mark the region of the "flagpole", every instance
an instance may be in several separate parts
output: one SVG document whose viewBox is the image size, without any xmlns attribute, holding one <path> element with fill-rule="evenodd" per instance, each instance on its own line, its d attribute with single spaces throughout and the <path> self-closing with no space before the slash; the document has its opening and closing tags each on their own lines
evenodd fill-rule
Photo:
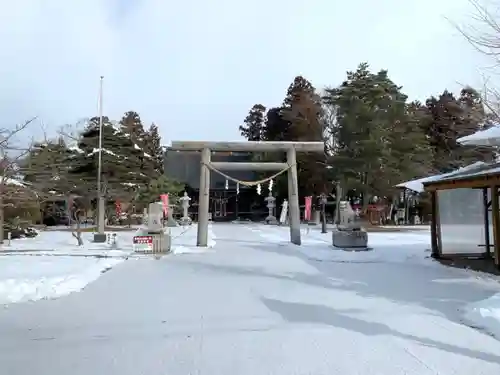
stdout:
<svg viewBox="0 0 500 375">
<path fill-rule="evenodd" d="M 94 235 L 94 242 L 106 242 L 105 229 L 105 203 L 104 198 L 102 192 L 102 183 L 101 179 L 102 173 L 102 141 L 103 119 L 103 82 L 104 76 L 100 76 L 99 98 L 98 105 L 99 127 L 98 154 L 98 161 L 97 184 L 97 205 L 98 203 L 97 212 L 97 224 L 98 230 L 96 235 Z"/>
</svg>

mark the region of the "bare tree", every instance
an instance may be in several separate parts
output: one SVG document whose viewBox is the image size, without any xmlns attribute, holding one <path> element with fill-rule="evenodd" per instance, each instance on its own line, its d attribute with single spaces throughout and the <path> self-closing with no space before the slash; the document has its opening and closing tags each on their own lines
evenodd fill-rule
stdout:
<svg viewBox="0 0 500 375">
<path fill-rule="evenodd" d="M 471 22 L 466 26 L 462 26 L 453 21 L 450 21 L 457 29 L 471 44 L 477 51 L 485 55 L 493 58 L 497 64 L 500 63 L 500 24 L 499 19 L 500 17 L 498 0 L 494 0 L 489 2 L 477 0 L 468 0 L 474 10 L 471 16 Z"/>
<path fill-rule="evenodd" d="M 488 75 L 496 75 L 500 73 L 497 69 L 500 65 L 500 0 L 468 0 L 474 10 L 470 17 L 470 22 L 466 25 L 460 25 L 450 19 L 450 21 L 455 27 L 460 32 L 476 51 L 490 59 L 493 63 L 492 66 L 484 68 Z M 500 121 L 500 91 L 491 82 L 490 77 L 483 74 L 483 88 L 482 90 L 483 102 L 488 112 L 496 121 Z"/>
</svg>

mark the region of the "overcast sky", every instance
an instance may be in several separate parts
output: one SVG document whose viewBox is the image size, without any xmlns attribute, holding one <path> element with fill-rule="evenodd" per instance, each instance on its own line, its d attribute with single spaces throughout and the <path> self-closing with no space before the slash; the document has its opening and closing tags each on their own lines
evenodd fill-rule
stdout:
<svg viewBox="0 0 500 375">
<path fill-rule="evenodd" d="M 239 138 L 238 126 L 254 103 L 261 103 L 269 107 L 281 103 L 288 86 L 296 75 L 304 75 L 318 88 L 340 84 L 347 70 L 353 70 L 361 61 L 368 61 L 374 70 L 386 68 L 394 81 L 402 86 L 411 99 L 423 99 L 432 94 L 438 94 L 447 88 L 458 92 L 461 84 L 481 85 L 480 69 L 487 65 L 444 17 L 464 23 L 472 11 L 467 0 L 251 0 L 185 0 L 0 0 L 0 75 L 1 79 L 0 104 L 2 126 L 8 126 L 37 114 L 49 130 L 97 114 L 99 75 L 105 75 L 104 113 L 117 121 L 126 110 L 137 110 L 146 123 L 157 122 L 166 145 L 172 140 L 234 140 Z"/>
</svg>

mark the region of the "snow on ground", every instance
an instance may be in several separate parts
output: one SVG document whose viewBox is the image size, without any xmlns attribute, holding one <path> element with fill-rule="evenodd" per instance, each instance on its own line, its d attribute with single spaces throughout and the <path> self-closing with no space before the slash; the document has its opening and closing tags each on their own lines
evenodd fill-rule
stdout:
<svg viewBox="0 0 500 375">
<path fill-rule="evenodd" d="M 444 266 L 428 258 L 426 233 L 370 233 L 372 252 L 356 253 L 332 249 L 329 244 L 330 234 L 323 235 L 316 229 L 303 228 L 303 246 L 288 244 L 289 229 L 262 225 L 213 224 L 212 230 L 217 235 L 215 251 L 184 253 L 155 260 L 141 258 L 125 262 L 79 293 L 73 293 L 64 298 L 32 304 L 15 304 L 6 309 L 0 309 L 0 360 L 3 372 L 21 375 L 38 374 L 158 374 L 276 375 L 303 374 L 325 375 L 346 374 L 415 375 L 496 375 L 500 373 L 500 342 L 484 332 L 463 323 L 461 308 L 493 296 L 498 290 L 498 283 L 493 277 Z M 178 242 L 190 245 L 196 231 Z"/>
<path fill-rule="evenodd" d="M 88 257 L 78 259 L 69 256 L 53 257 L 2 256 L 0 260 L 0 305 L 21 302 L 60 297 L 81 290 L 88 284 L 94 281 L 106 270 L 120 263 L 121 259 L 100 259 Z"/>
<path fill-rule="evenodd" d="M 10 245 L 4 244 L 0 249 L 0 305 L 12 303 L 59 297 L 81 290 L 88 284 L 94 281 L 106 270 L 112 268 L 131 256 L 133 252 L 132 240 L 136 230 L 117 232 L 117 247 L 107 243 L 92 243 L 92 233 L 83 233 L 84 245 L 78 248 L 76 241 L 68 231 L 41 231 L 37 237 L 12 240 Z M 170 228 L 172 237 L 172 254 L 182 254 L 200 252 L 196 247 L 196 237 L 197 227 L 193 225 L 188 227 L 178 227 Z M 213 247 L 215 243 L 213 232 L 210 225 L 209 230 L 209 247 Z"/>
<path fill-rule="evenodd" d="M 303 226 L 301 230 L 302 236 L 302 246 L 293 249 L 300 252 L 310 260 L 322 262 L 349 263 L 408 263 L 430 267 L 445 267 L 430 258 L 430 233 L 426 230 L 419 228 L 413 231 L 388 233 L 380 232 L 369 233 L 369 245 L 372 250 L 352 252 L 335 249 L 331 246 L 331 232 L 323 235 L 319 228 Z M 500 339 L 500 278 L 478 272 L 467 270 L 453 270 L 466 274 L 477 283 L 485 283 L 497 288 L 498 293 L 490 297 L 460 307 L 465 322 L 484 330 Z M 289 227 L 274 227 L 259 225 L 252 225 L 249 230 L 271 241 L 288 247 L 289 237 Z"/>
<path fill-rule="evenodd" d="M 472 325 L 478 328 L 482 329 L 500 339 L 500 292 L 491 297 L 468 305 L 463 310 L 465 319 Z"/>
<path fill-rule="evenodd" d="M 367 262 L 405 262 L 411 259 L 411 261 L 433 265 L 428 259 L 430 256 L 430 233 L 420 229 L 413 232 L 379 232 L 369 233 L 369 247 L 373 250 L 352 252 L 336 249 L 332 247 L 331 231 L 323 235 L 318 227 L 302 226 L 302 247 L 296 247 L 297 251 L 301 251 L 312 259 L 323 261 L 350 262 L 358 261 Z M 276 226 L 254 225 L 249 229 L 270 241 L 284 245 L 288 245 L 289 241 L 289 228 Z"/>
<path fill-rule="evenodd" d="M 125 257 L 129 256 L 134 252 L 133 245 L 133 238 L 136 234 L 136 227 L 129 231 L 122 230 L 108 233 L 116 233 L 116 247 L 106 243 L 92 243 L 93 233 L 87 232 L 82 233 L 84 245 L 79 247 L 75 238 L 72 237 L 71 232 L 54 230 L 40 231 L 38 236 L 33 238 L 24 238 L 12 240 L 9 246 L 7 243 L 0 245 L 0 256 L 15 253 L 22 253 L 26 255 L 49 255 L 60 256 L 64 255 L 77 256 Z M 193 225 L 184 227 L 180 226 L 165 229 L 170 231 L 172 238 L 172 253 L 179 253 L 196 252 L 196 245 L 197 225 Z M 213 248 L 216 244 L 211 224 L 209 225 L 208 238 L 208 242 L 209 248 Z"/>
</svg>

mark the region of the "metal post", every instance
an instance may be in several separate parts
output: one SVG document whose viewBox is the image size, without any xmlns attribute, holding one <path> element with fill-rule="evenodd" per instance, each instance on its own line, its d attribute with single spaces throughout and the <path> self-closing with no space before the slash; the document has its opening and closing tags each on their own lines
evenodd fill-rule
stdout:
<svg viewBox="0 0 500 375">
<path fill-rule="evenodd" d="M 342 195 L 342 192 L 340 182 L 337 182 L 336 185 L 336 209 L 335 211 L 336 215 L 335 220 L 335 224 L 338 225 L 340 224 L 340 203 Z"/>
<path fill-rule="evenodd" d="M 490 240 L 489 225 L 489 211 L 488 192 L 488 188 L 483 188 L 483 198 L 484 220 L 484 229 L 485 245 L 486 253 L 488 258 L 491 258 Z"/>
<path fill-rule="evenodd" d="M 301 245 L 300 218 L 299 204 L 298 189 L 297 176 L 296 155 L 296 151 L 294 147 L 290 147 L 287 151 L 287 162 L 290 167 L 288 171 L 288 189 L 289 207 L 290 229 L 290 239 L 292 243 L 297 245 Z"/>
<path fill-rule="evenodd" d="M 208 246 L 208 223 L 209 201 L 210 179 L 210 171 L 207 165 L 210 163 L 211 155 L 211 149 L 205 148 L 201 151 L 200 172 L 199 203 L 198 210 L 198 217 L 197 240 L 197 246 L 204 247 Z"/>
<path fill-rule="evenodd" d="M 236 203 L 235 208 L 236 220 L 240 219 L 239 218 L 239 194 L 237 191 L 236 198 Z"/>
<path fill-rule="evenodd" d="M 102 164 L 102 141 L 103 119 L 103 75 L 100 78 L 100 84 L 98 109 L 99 123 L 98 158 L 97 188 L 98 209 L 97 222 L 98 230 L 97 235 L 94 236 L 94 242 L 106 242 L 105 231 L 105 201 L 102 192 L 101 186 Z"/>
<path fill-rule="evenodd" d="M 327 233 L 326 212 L 326 205 L 327 199 L 325 194 L 321 194 L 320 200 L 321 205 L 322 221 L 322 233 Z"/>
</svg>

